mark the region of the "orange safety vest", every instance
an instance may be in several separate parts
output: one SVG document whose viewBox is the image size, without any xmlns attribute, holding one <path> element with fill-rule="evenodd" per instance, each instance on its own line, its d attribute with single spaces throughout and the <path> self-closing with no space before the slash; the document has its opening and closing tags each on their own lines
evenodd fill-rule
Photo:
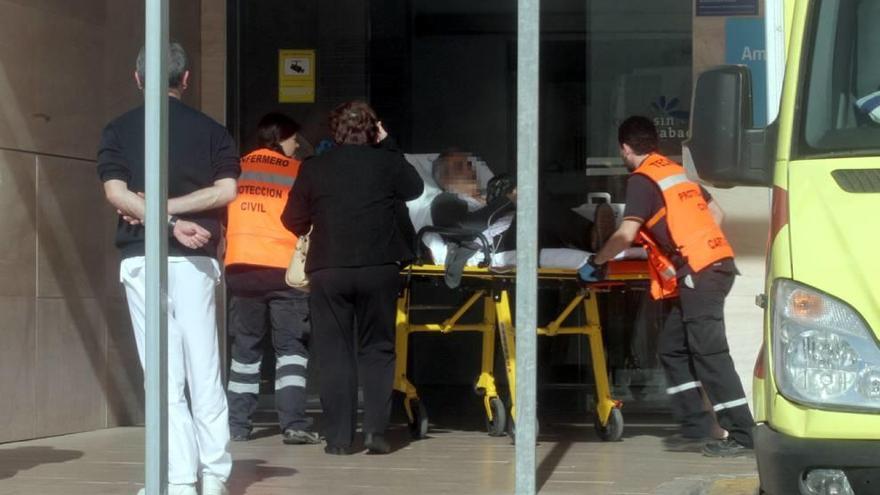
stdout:
<svg viewBox="0 0 880 495">
<path fill-rule="evenodd" d="M 225 260 L 226 265 L 244 264 L 287 269 L 297 242 L 296 236 L 285 228 L 281 221 L 281 216 L 286 205 L 289 192 L 299 172 L 300 161 L 271 150 L 263 148 L 252 152 L 242 158 L 241 163 L 242 172 L 238 182 L 238 196 L 228 207 L 227 242 Z"/>
<path fill-rule="evenodd" d="M 699 185 L 689 180 L 682 166 L 658 154 L 650 154 L 634 172 L 648 177 L 660 188 L 665 206 L 643 225 L 641 231 L 642 239 L 649 239 L 646 243 L 652 280 L 652 297 L 659 299 L 677 296 L 677 286 L 671 284 L 677 280 L 669 277 L 669 269 L 675 267 L 650 236 L 649 229 L 665 216 L 671 238 L 677 247 L 678 252 L 695 273 L 717 261 L 726 258 L 732 258 L 734 253 L 721 229 L 714 220 L 704 199 Z"/>
<path fill-rule="evenodd" d="M 651 282 L 650 287 L 652 299 L 658 300 L 678 296 L 678 289 L 676 271 L 674 265 L 668 257 L 664 255 L 655 241 L 643 229 L 639 231 L 639 242 L 644 246 L 648 256 L 648 265 Z"/>
</svg>

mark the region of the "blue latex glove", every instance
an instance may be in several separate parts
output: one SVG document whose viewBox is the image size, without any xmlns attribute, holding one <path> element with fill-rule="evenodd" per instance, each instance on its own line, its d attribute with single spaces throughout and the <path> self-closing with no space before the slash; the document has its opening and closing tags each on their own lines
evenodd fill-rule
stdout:
<svg viewBox="0 0 880 495">
<path fill-rule="evenodd" d="M 587 263 L 582 266 L 578 271 L 579 279 L 585 282 L 596 282 L 605 279 L 605 265 L 596 265 L 594 262 L 594 255 L 591 255 L 588 259 Z"/>
</svg>

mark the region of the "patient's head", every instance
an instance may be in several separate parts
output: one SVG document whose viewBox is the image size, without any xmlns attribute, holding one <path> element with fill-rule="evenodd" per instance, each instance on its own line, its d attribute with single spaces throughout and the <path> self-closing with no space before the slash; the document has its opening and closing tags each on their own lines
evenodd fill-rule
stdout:
<svg viewBox="0 0 880 495">
<path fill-rule="evenodd" d="M 473 197 L 479 197 L 480 195 L 476 171 L 471 154 L 455 148 L 451 148 L 441 153 L 432 164 L 432 176 L 439 187 L 445 191 L 462 194 Z"/>
</svg>

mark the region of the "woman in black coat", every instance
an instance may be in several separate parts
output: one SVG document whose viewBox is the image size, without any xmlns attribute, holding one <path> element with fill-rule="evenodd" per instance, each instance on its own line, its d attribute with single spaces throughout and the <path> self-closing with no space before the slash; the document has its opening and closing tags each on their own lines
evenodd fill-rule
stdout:
<svg viewBox="0 0 880 495">
<path fill-rule="evenodd" d="M 322 423 L 327 444 L 325 451 L 331 454 L 350 454 L 356 425 L 358 378 L 358 363 L 364 368 L 364 421 L 365 445 L 372 453 L 386 453 L 391 449 L 384 437 L 390 414 L 395 360 L 394 344 L 396 303 L 400 263 L 412 258 L 412 252 L 402 232 L 412 228 L 407 216 L 399 214 L 403 202 L 417 198 L 422 193 L 423 183 L 416 171 L 388 141 L 374 111 L 364 102 L 349 102 L 339 106 L 330 114 L 330 128 L 337 146 L 304 162 L 290 194 L 282 219 L 285 226 L 299 236 L 311 231 L 310 246 L 305 269 L 310 278 L 311 294 L 310 304 L 314 343 L 317 356 L 323 412 Z M 352 333 L 356 323 L 357 350 Z"/>
</svg>

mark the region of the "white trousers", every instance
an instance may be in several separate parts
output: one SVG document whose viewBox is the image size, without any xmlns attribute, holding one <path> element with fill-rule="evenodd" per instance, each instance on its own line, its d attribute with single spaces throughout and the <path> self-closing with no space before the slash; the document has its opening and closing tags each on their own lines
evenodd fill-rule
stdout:
<svg viewBox="0 0 880 495">
<path fill-rule="evenodd" d="M 225 482 L 230 475 L 232 463 L 228 448 L 229 439 L 228 412 L 225 391 L 221 382 L 215 303 L 215 288 L 220 276 L 219 264 L 210 257 L 168 257 L 168 402 L 169 463 L 168 482 L 174 484 L 196 483 L 199 474 L 209 474 Z M 120 277 L 125 289 L 140 361 L 143 368 L 145 356 L 145 257 L 124 258 L 120 267 Z M 184 388 L 188 384 L 192 408 L 187 403 Z"/>
</svg>

